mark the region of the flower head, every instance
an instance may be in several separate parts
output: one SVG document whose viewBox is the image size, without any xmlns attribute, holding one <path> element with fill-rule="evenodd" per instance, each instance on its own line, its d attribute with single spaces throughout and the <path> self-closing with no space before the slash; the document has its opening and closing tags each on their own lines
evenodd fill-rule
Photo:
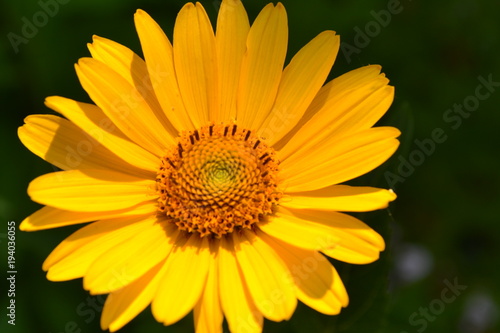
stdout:
<svg viewBox="0 0 500 333">
<path fill-rule="evenodd" d="M 32 199 L 46 206 L 24 220 L 20 229 L 31 231 L 89 222 L 58 245 L 42 265 L 49 280 L 58 281 L 83 278 L 84 286 L 92 294 L 108 294 L 101 318 L 101 328 L 116 332 L 150 304 L 156 320 L 170 326 L 194 309 L 196 332 L 221 332 L 224 316 L 232 332 L 262 331 L 263 317 L 277 322 L 291 318 L 298 300 L 324 314 L 338 314 L 349 302 L 343 283 L 327 257 L 359 265 L 377 260 L 385 241 L 367 225 L 344 212 L 369 211 L 386 207 L 396 196 L 386 189 L 338 185 L 376 168 L 393 154 L 398 145 L 399 130 L 391 127 L 373 127 L 391 105 L 394 92 L 378 66 L 368 66 L 349 72 L 323 86 L 339 49 L 339 37 L 332 31 L 323 32 L 301 49 L 283 70 L 288 40 L 286 11 L 281 4 L 265 6 L 251 26 L 240 0 L 222 1 L 215 34 L 202 5 L 189 3 L 181 9 L 176 21 L 172 45 L 156 22 L 141 9 L 134 16 L 145 60 L 126 47 L 96 35 L 89 47 L 92 57 L 80 59 L 75 69 L 82 85 L 95 105 L 56 96 L 46 98 L 46 105 L 63 116 L 31 115 L 18 132 L 25 147 L 62 170 L 33 179 L 27 191 Z M 298 274 L 296 269 L 313 260 L 307 274 Z"/>
</svg>

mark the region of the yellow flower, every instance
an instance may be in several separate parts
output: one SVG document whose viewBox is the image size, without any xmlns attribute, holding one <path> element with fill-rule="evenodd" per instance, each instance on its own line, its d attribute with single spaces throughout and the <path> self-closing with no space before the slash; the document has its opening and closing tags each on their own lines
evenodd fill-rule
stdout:
<svg viewBox="0 0 500 333">
<path fill-rule="evenodd" d="M 215 35 L 203 6 L 187 3 L 177 16 L 172 45 L 156 22 L 141 9 L 134 16 L 145 60 L 118 43 L 96 36 L 89 47 L 92 58 L 81 58 L 76 66 L 77 77 L 95 105 L 55 96 L 47 98 L 46 105 L 65 117 L 32 114 L 18 132 L 25 147 L 62 170 L 33 179 L 28 189 L 31 199 L 46 206 L 22 221 L 21 230 L 34 231 L 92 221 L 59 244 L 42 265 L 49 280 L 58 281 L 83 278 L 84 288 L 95 294 L 109 294 L 101 316 L 101 328 L 116 332 L 150 304 L 155 319 L 169 326 L 193 310 L 196 332 L 221 332 L 224 316 L 232 332 L 262 332 L 263 317 L 277 322 L 291 318 L 298 300 L 321 313 L 335 315 L 348 304 L 348 297 L 340 277 L 326 256 L 357 265 L 375 261 L 384 247 L 384 239 L 367 225 L 344 212 L 359 212 L 385 208 L 395 197 L 391 190 L 337 185 L 371 171 L 390 157 L 397 148 L 399 131 L 391 127 L 373 127 L 392 103 L 394 91 L 378 66 L 368 66 L 349 72 L 323 86 L 339 49 L 339 37 L 332 31 L 324 31 L 301 49 L 283 70 L 287 46 L 287 17 L 283 4 L 265 6 L 251 27 L 240 0 L 222 1 Z"/>
</svg>

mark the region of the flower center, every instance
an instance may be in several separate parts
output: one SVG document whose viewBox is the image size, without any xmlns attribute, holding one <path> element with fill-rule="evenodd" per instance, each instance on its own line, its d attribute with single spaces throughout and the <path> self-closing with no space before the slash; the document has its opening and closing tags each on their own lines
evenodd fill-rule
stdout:
<svg viewBox="0 0 500 333">
<path fill-rule="evenodd" d="M 197 233 L 202 237 L 209 235 L 218 237 L 243 228 L 251 229 L 258 221 L 264 221 L 268 215 L 273 214 L 273 206 L 277 205 L 282 195 L 277 186 L 278 162 L 275 156 L 275 151 L 250 131 L 238 128 L 237 125 L 206 125 L 197 130 L 180 134 L 178 145 L 162 158 L 161 165 L 156 178 L 159 195 L 158 212 L 164 215 L 181 230 L 191 233 Z"/>
</svg>

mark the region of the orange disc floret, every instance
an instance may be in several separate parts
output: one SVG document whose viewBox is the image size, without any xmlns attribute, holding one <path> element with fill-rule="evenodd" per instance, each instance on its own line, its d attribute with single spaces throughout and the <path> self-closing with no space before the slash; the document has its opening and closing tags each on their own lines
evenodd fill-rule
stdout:
<svg viewBox="0 0 500 333">
<path fill-rule="evenodd" d="M 157 189 L 159 193 L 158 212 L 164 215 L 180 229 L 192 233 L 197 233 L 202 237 L 210 235 L 218 237 L 243 228 L 250 229 L 258 222 L 266 220 L 266 216 L 273 214 L 273 206 L 277 205 L 282 195 L 278 187 L 278 168 L 279 162 L 276 158 L 274 150 L 249 130 L 240 128 L 236 125 L 212 124 L 193 131 L 183 132 L 178 139 L 178 145 L 162 158 L 161 165 L 157 174 Z"/>
</svg>

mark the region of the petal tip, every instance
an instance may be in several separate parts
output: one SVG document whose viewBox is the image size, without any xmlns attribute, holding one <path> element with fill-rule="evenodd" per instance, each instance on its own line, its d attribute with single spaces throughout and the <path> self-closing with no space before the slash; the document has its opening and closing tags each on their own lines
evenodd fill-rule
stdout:
<svg viewBox="0 0 500 333">
<path fill-rule="evenodd" d="M 106 38 L 102 37 L 101 37 L 95 34 L 94 35 L 93 33 L 92 38 L 93 43 L 98 42 Z"/>
<path fill-rule="evenodd" d="M 58 282 L 62 280 L 56 277 L 58 276 L 54 273 L 54 271 L 49 268 L 51 267 L 46 267 L 42 266 L 42 269 L 47 272 L 46 276 L 47 280 L 54 282 Z"/>
<path fill-rule="evenodd" d="M 324 30 L 326 31 L 322 31 L 319 35 L 326 35 L 332 37 L 337 36 L 335 37 L 339 37 L 340 36 L 336 34 L 336 31 L 330 30 Z"/>
<path fill-rule="evenodd" d="M 194 3 L 193 2 L 189 2 L 184 5 L 179 13 L 183 11 L 184 10 L 188 9 L 190 10 L 196 7 Z"/>
<path fill-rule="evenodd" d="M 17 133 L 18 137 L 21 141 L 22 143 L 22 136 L 25 130 L 26 130 L 25 128 L 25 124 L 24 124 L 20 126 L 19 126 L 17 130 Z M 26 123 L 26 118 L 25 121 Z"/>
<path fill-rule="evenodd" d="M 24 231 L 34 231 L 34 229 L 32 225 L 26 220 L 24 220 L 19 226 L 19 230 Z"/>
<path fill-rule="evenodd" d="M 56 99 L 61 98 L 60 96 L 47 96 L 44 101 L 44 105 L 49 108 L 52 109 L 51 105 L 52 106 Z"/>
<path fill-rule="evenodd" d="M 388 191 L 390 195 L 389 199 L 389 203 L 390 202 L 394 201 L 397 197 L 396 193 L 392 190 L 394 189 L 389 189 Z"/>
</svg>

